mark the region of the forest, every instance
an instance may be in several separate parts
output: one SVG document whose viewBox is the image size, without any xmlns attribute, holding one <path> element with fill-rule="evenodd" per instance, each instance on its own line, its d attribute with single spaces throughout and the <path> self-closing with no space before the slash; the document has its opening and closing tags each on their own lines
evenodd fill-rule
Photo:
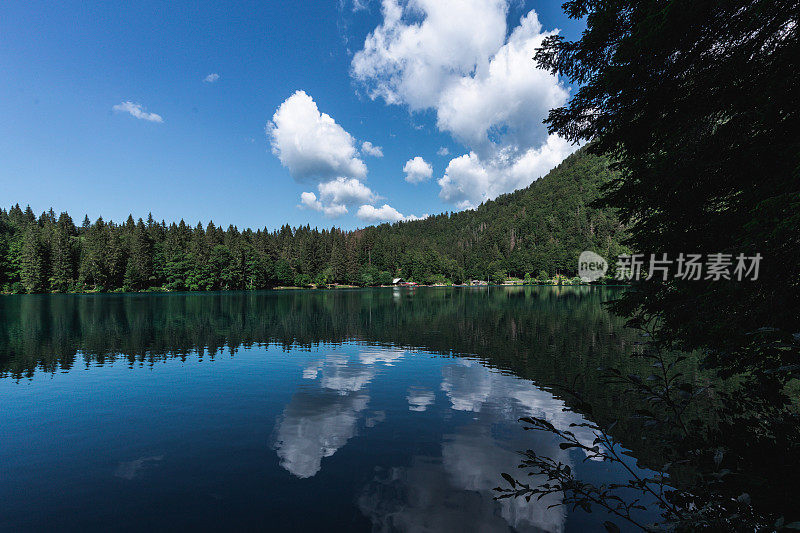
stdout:
<svg viewBox="0 0 800 533">
<path fill-rule="evenodd" d="M 168 291 L 253 290 L 284 286 L 306 287 L 339 284 L 360 286 L 387 285 L 395 276 L 421 283 L 462 283 L 473 278 L 501 281 L 507 277 L 575 276 L 578 256 L 584 250 L 593 250 L 608 258 L 624 252 L 625 228 L 612 208 L 597 208 L 592 203 L 601 196 L 602 188 L 615 178 L 607 158 L 580 150 L 528 187 L 487 202 L 473 210 L 435 215 L 423 220 L 381 225 L 355 230 L 280 227 L 276 230 L 223 228 L 212 223 L 158 222 L 150 215 L 146 220 L 129 217 L 122 224 L 100 218 L 92 223 L 86 215 L 79 226 L 67 212 L 56 215 L 53 209 L 38 216 L 30 209 L 15 205 L 8 210 L 0 209 L 0 289 L 7 293 L 83 292 L 164 290 Z"/>
</svg>

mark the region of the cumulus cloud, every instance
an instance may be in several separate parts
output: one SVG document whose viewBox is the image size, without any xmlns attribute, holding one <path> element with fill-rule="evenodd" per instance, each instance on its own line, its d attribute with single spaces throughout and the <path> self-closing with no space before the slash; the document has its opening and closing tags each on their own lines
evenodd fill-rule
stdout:
<svg viewBox="0 0 800 533">
<path fill-rule="evenodd" d="M 363 205 L 358 209 L 357 216 L 363 220 L 369 222 L 395 222 L 403 220 L 404 216 L 394 208 L 387 204 L 377 208 L 371 205 Z"/>
<path fill-rule="evenodd" d="M 352 63 L 352 71 L 355 78 L 364 84 L 371 98 L 381 98 L 391 104 L 407 104 L 413 110 L 420 110 L 436 106 L 440 93 L 459 77 L 469 75 L 478 64 L 484 65 L 486 61 L 504 42 L 506 30 L 506 7 L 505 0 L 414 0 L 404 5 L 398 0 L 384 0 L 382 4 L 383 23 L 367 36 L 363 49 L 355 54 Z"/>
<path fill-rule="evenodd" d="M 300 207 L 315 210 L 323 213 L 330 218 L 336 218 L 345 214 L 348 212 L 347 207 L 343 205 L 325 205 L 319 200 L 313 192 L 303 192 L 301 195 L 301 202 Z"/>
<path fill-rule="evenodd" d="M 432 177 L 433 171 L 432 166 L 419 156 L 417 156 L 407 161 L 404 166 L 403 171 L 406 175 L 405 180 L 410 183 L 419 183 L 429 179 Z"/>
<path fill-rule="evenodd" d="M 162 123 L 163 119 L 160 115 L 150 112 L 146 112 L 140 104 L 130 101 L 126 101 L 113 106 L 113 111 L 127 113 L 136 118 L 152 122 Z"/>
<path fill-rule="evenodd" d="M 370 141 L 366 141 L 362 143 L 361 153 L 370 156 L 379 158 L 383 157 L 382 147 L 373 145 Z"/>
<path fill-rule="evenodd" d="M 450 152 L 448 148 L 444 146 L 441 146 L 437 152 L 437 155 L 442 156 L 446 156 L 450 154 Z"/>
<path fill-rule="evenodd" d="M 213 83 L 219 80 L 220 77 L 218 73 L 210 73 L 202 80 L 206 83 Z"/>
<path fill-rule="evenodd" d="M 266 129 L 274 153 L 297 181 L 302 182 L 326 181 L 341 177 L 363 180 L 367 173 L 367 168 L 363 161 L 357 157 L 357 150 L 354 138 L 328 115 L 320 112 L 314 100 L 302 90 L 298 90 L 281 104 L 273 116 Z"/>
<path fill-rule="evenodd" d="M 547 173 L 575 149 L 569 142 L 556 135 L 550 135 L 542 146 L 528 149 L 525 153 L 509 156 L 501 152 L 496 157 L 489 160 L 482 160 L 474 151 L 451 160 L 446 169 L 444 176 L 437 181 L 441 188 L 439 196 L 442 200 L 454 204 L 461 209 L 473 208 L 483 202 L 494 198 L 501 194 L 526 186 Z"/>
<path fill-rule="evenodd" d="M 437 123 L 441 129 L 451 132 L 455 137 L 485 156 L 492 155 L 497 148 L 513 147 L 523 149 L 538 146 L 547 139 L 546 127 L 542 122 L 550 109 L 562 105 L 568 99 L 568 91 L 556 78 L 543 70 L 535 68 L 532 57 L 544 38 L 553 32 L 544 32 L 535 12 L 531 11 L 523 17 L 506 42 L 492 57 L 483 71 L 471 76 L 462 77 L 447 87 L 437 107 Z"/>
<path fill-rule="evenodd" d="M 542 122 L 550 109 L 565 104 L 569 90 L 554 76 L 536 67 L 532 58 L 545 37 L 554 33 L 544 31 L 535 11 L 529 11 L 509 33 L 507 26 L 508 0 L 413 0 L 406 2 L 384 0 L 382 6 L 383 22 L 366 37 L 363 49 L 356 53 L 351 63 L 351 73 L 373 99 L 382 99 L 388 104 L 407 106 L 412 111 L 435 110 L 438 130 L 447 132 L 470 149 L 468 153 L 452 159 L 444 177 L 439 180 L 441 198 L 462 208 L 473 207 L 482 201 L 530 184 L 576 148 L 549 134 Z M 445 155 L 450 152 L 445 149 L 438 153 Z"/>
<path fill-rule="evenodd" d="M 341 177 L 330 181 L 321 183 L 317 186 L 319 197 L 313 192 L 302 192 L 301 197 L 301 207 L 323 212 L 328 217 L 335 218 L 349 212 L 346 206 L 371 203 L 379 198 L 367 185 L 354 178 L 345 178 Z"/>
<path fill-rule="evenodd" d="M 324 202 L 334 204 L 343 204 L 347 205 L 361 203 L 369 203 L 374 201 L 378 198 L 370 189 L 370 188 L 358 180 L 353 178 L 340 178 L 319 184 L 318 188 L 321 194 L 321 197 Z"/>
<path fill-rule="evenodd" d="M 357 216 L 366 222 L 375 223 L 387 222 L 392 223 L 400 221 L 404 221 L 419 220 L 427 218 L 427 214 L 420 216 L 411 215 L 405 216 L 394 208 L 387 204 L 385 204 L 380 207 L 376 207 L 371 205 L 364 205 L 360 206 L 357 212 Z"/>
</svg>

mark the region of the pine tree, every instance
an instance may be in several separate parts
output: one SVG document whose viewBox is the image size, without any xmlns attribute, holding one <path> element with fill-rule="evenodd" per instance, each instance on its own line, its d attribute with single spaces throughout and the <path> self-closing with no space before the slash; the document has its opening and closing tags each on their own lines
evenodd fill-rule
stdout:
<svg viewBox="0 0 800 533">
<path fill-rule="evenodd" d="M 145 227 L 141 219 L 137 223 L 129 235 L 127 261 L 124 285 L 133 290 L 143 290 L 149 287 L 152 273 L 152 263 L 151 244 Z"/>
<path fill-rule="evenodd" d="M 79 282 L 85 286 L 98 289 L 108 288 L 107 275 L 107 265 L 105 264 L 104 251 L 106 246 L 105 229 L 105 223 L 101 216 L 93 225 L 87 226 L 85 218 L 82 228 L 83 245 L 81 251 L 79 269 Z"/>
<path fill-rule="evenodd" d="M 50 287 L 53 292 L 67 292 L 75 281 L 76 267 L 76 255 L 73 241 L 76 230 L 72 221 L 67 213 L 61 213 L 51 239 L 51 266 Z"/>
<path fill-rule="evenodd" d="M 21 281 L 25 291 L 28 293 L 37 293 L 47 291 L 47 260 L 45 247 L 43 244 L 39 227 L 35 224 L 30 224 L 25 232 L 21 253 L 20 270 Z"/>
</svg>

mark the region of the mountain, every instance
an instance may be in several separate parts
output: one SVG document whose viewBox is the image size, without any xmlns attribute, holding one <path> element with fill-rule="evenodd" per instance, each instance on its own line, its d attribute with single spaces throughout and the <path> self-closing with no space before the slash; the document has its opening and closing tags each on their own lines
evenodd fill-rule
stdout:
<svg viewBox="0 0 800 533">
<path fill-rule="evenodd" d="M 486 202 L 476 209 L 430 217 L 424 220 L 379 226 L 365 230 L 365 234 L 395 244 L 399 240 L 401 248 L 409 247 L 422 252 L 432 251 L 455 261 L 468 277 L 484 278 L 498 271 L 520 277 L 543 270 L 551 275 L 557 272 L 572 275 L 576 272 L 578 257 L 583 250 L 592 250 L 608 258 L 626 250 L 620 243 L 625 237 L 625 229 L 613 210 L 591 207 L 592 202 L 600 196 L 602 187 L 615 177 L 608 160 L 581 149 L 567 158 L 545 176 L 527 187 Z"/>
</svg>

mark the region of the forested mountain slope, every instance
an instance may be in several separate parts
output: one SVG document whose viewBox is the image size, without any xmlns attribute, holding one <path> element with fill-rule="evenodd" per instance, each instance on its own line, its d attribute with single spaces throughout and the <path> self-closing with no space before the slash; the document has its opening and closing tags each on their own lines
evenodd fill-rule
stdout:
<svg viewBox="0 0 800 533">
<path fill-rule="evenodd" d="M 29 208 L 24 211 L 17 206 L 0 211 L 0 287 L 6 292 L 47 292 L 162 289 L 175 290 L 258 289 L 276 286 L 340 283 L 367 285 L 388 283 L 395 275 L 425 283 L 451 281 L 457 283 L 473 278 L 507 275 L 522 277 L 527 273 L 575 274 L 579 253 L 590 248 L 609 258 L 621 252 L 624 229 L 614 212 L 588 206 L 599 196 L 601 187 L 613 177 L 606 159 L 579 150 L 530 186 L 485 203 L 474 210 L 432 216 L 424 220 L 388 224 L 351 231 L 285 226 L 276 231 L 216 227 L 213 222 L 191 226 L 183 222 L 168 224 L 129 217 L 122 225 L 100 219 L 92 224 L 86 217 L 79 227 L 66 212 L 57 217 L 52 209 L 37 218 Z"/>
<path fill-rule="evenodd" d="M 588 205 L 600 195 L 600 188 L 612 178 L 607 159 L 580 151 L 567 158 L 548 174 L 527 187 L 485 203 L 473 210 L 430 217 L 424 220 L 390 226 L 384 225 L 371 229 L 377 239 L 382 238 L 393 244 L 398 240 L 411 247 L 415 243 L 424 243 L 429 251 L 454 259 L 469 277 L 484 277 L 499 270 L 521 277 L 526 273 L 536 274 L 542 269 L 553 275 L 556 271 L 569 274 L 576 272 L 578 255 L 584 250 L 593 250 L 608 258 L 621 252 L 624 229 L 613 211 L 594 208 Z"/>
</svg>

